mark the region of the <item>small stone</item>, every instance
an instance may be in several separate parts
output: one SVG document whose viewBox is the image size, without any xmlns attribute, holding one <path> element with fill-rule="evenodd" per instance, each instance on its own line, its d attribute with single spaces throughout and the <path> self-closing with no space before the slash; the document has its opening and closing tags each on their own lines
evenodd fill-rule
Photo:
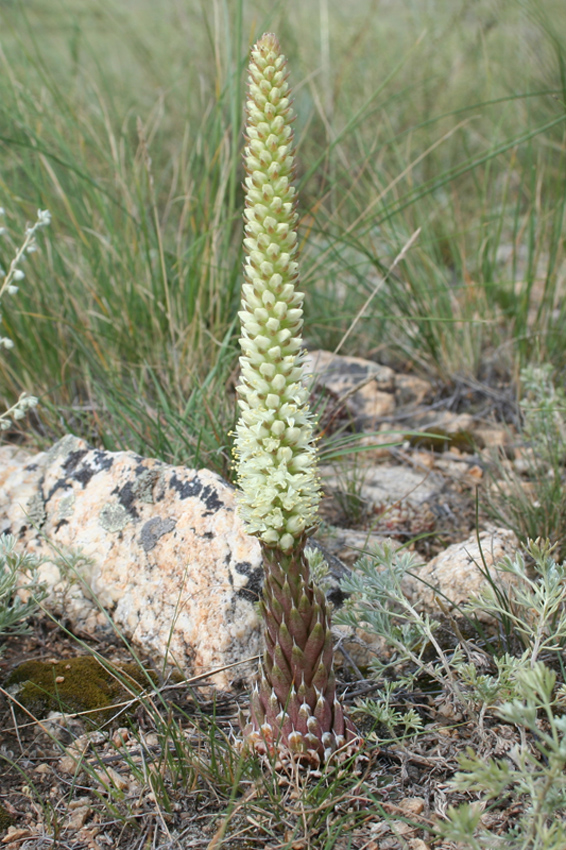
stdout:
<svg viewBox="0 0 566 850">
<path fill-rule="evenodd" d="M 46 763 L 42 763 L 34 768 L 34 773 L 41 775 L 46 775 L 52 773 L 52 769 L 50 765 Z"/>
<path fill-rule="evenodd" d="M 378 426 L 380 418 L 392 415 L 395 408 L 395 374 L 391 368 L 360 358 L 337 355 L 327 351 L 318 350 L 310 353 L 305 360 L 305 368 L 315 376 L 315 384 L 331 392 L 335 397 L 338 404 L 343 404 L 348 412 L 359 426 L 374 429 Z"/>
<path fill-rule="evenodd" d="M 2 842 L 6 844 L 14 843 L 22 840 L 26 838 L 30 838 L 32 834 L 28 829 L 22 828 L 16 828 L 11 825 L 8 829 L 7 834 L 2 838 Z"/>
<path fill-rule="evenodd" d="M 402 850 L 402 847 L 399 841 L 396 837 L 386 837 L 380 841 L 378 846 L 380 850 Z"/>
<path fill-rule="evenodd" d="M 159 738 L 157 734 L 153 732 L 148 732 L 144 737 L 144 743 L 149 747 L 159 747 Z"/>
<path fill-rule="evenodd" d="M 443 478 L 435 473 L 419 472 L 409 469 L 403 465 L 383 465 L 370 466 L 365 475 L 361 490 L 361 495 L 376 504 L 400 504 L 419 505 L 432 500 L 440 494 L 446 485 Z"/>
<path fill-rule="evenodd" d="M 424 799 L 420 797 L 411 797 L 407 798 L 404 798 L 396 805 L 409 815 L 420 815 L 424 811 L 425 805 Z"/>
<path fill-rule="evenodd" d="M 77 830 L 82 828 L 92 813 L 92 808 L 88 805 L 83 805 L 75 808 L 71 813 L 66 824 L 70 829 Z"/>
<path fill-rule="evenodd" d="M 398 430 L 392 430 L 391 423 L 384 422 L 379 425 L 377 431 L 365 436 L 360 434 L 358 442 L 360 447 L 364 447 L 363 456 L 365 464 L 370 464 L 390 457 L 391 452 L 391 448 L 401 445 L 404 441 L 404 433 Z"/>
<path fill-rule="evenodd" d="M 401 820 L 392 820 L 391 823 L 391 827 L 394 833 L 398 836 L 409 836 L 415 833 L 415 829 L 412 825 Z"/>
<path fill-rule="evenodd" d="M 428 381 L 414 375 L 406 374 L 395 374 L 395 398 L 398 406 L 415 405 L 421 405 L 432 392 L 432 385 Z"/>
<path fill-rule="evenodd" d="M 68 755 L 61 758 L 59 762 L 59 767 L 62 772 L 69 774 L 74 774 L 77 768 L 79 761 L 77 758 Z"/>
<path fill-rule="evenodd" d="M 119 749 L 125 746 L 131 737 L 131 731 L 124 727 L 121 727 L 115 731 L 112 737 L 112 742 L 113 746 Z"/>
<path fill-rule="evenodd" d="M 404 587 L 407 593 L 419 607 L 429 611 L 438 611 L 437 597 L 443 605 L 449 607 L 463 605 L 480 592 L 486 581 L 483 573 L 491 568 L 506 556 L 514 556 L 519 548 L 518 539 L 512 531 L 504 528 L 492 528 L 481 533 L 479 537 L 475 534 L 464 541 L 449 547 L 424 566 L 415 570 L 415 577 L 405 576 Z M 499 574 L 502 580 L 512 581 L 510 574 Z M 477 615 L 481 620 L 482 616 L 480 611 Z"/>
<path fill-rule="evenodd" d="M 476 436 L 482 440 L 485 448 L 490 449 L 508 446 L 511 442 L 511 435 L 509 430 L 499 427 L 487 426 L 489 427 L 476 427 L 474 432 Z"/>
<path fill-rule="evenodd" d="M 92 803 L 89 798 L 85 796 L 79 797 L 70 801 L 68 805 L 68 809 L 72 811 L 76 809 L 85 808 L 83 807 L 88 806 Z"/>
<path fill-rule="evenodd" d="M 93 773 L 100 784 L 108 790 L 113 787 L 121 791 L 128 791 L 130 786 L 129 780 L 121 776 L 116 770 L 109 766 L 105 766 L 104 770 L 93 768 Z"/>
<path fill-rule="evenodd" d="M 424 451 L 414 450 L 411 456 L 412 461 L 419 466 L 429 469 L 433 469 L 438 461 L 433 452 L 428 451 Z"/>
</svg>

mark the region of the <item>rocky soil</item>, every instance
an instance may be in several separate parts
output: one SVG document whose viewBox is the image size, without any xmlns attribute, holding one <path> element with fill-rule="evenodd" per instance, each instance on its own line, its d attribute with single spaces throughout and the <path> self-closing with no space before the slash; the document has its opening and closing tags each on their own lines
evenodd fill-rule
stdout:
<svg viewBox="0 0 566 850">
<path fill-rule="evenodd" d="M 226 801 L 213 795 L 202 776 L 190 793 L 184 783 L 175 791 L 165 757 L 168 747 L 156 716 L 168 711 L 179 719 L 185 741 L 193 744 L 198 733 L 194 717 L 213 713 L 228 737 L 235 726 L 239 700 L 254 674 L 260 639 L 254 603 L 260 589 L 261 569 L 258 543 L 246 535 L 234 507 L 234 489 L 214 473 L 173 467 L 126 452 L 106 453 L 70 436 L 38 456 L 11 444 L 0 447 L 0 533 L 13 533 L 26 548 L 45 558 L 39 574 L 49 590 L 44 613 L 33 621 L 31 635 L 6 638 L 0 659 L 0 755 L 0 801 L 4 814 L 4 843 L 13 848 L 51 847 L 55 828 L 68 848 L 169 846 L 215 848 L 216 813 L 224 810 Z M 438 614 L 438 599 L 455 610 L 485 581 L 479 563 L 490 565 L 519 547 L 512 530 L 495 527 L 484 510 L 490 459 L 497 452 L 510 469 L 520 460 L 517 414 L 510 389 L 462 382 L 446 393 L 427 381 L 360 358 L 336 356 L 323 351 L 311 353 L 312 398 L 321 422 L 321 472 L 325 493 L 316 541 L 331 565 L 330 600 L 340 606 L 339 580 L 361 554 L 384 541 L 415 550 L 420 567 L 405 589 L 417 606 Z M 445 694 L 399 694 L 399 707 L 415 705 L 430 728 L 415 749 L 372 745 L 354 768 L 366 776 L 394 823 L 362 814 L 369 801 L 353 803 L 362 813 L 352 847 L 368 850 L 427 849 L 427 829 L 458 796 L 445 785 L 455 768 L 454 738 L 493 753 L 510 732 L 501 725 L 480 730 L 458 718 Z M 117 671 L 134 657 L 152 676 L 126 691 L 112 719 L 93 726 L 84 710 L 48 705 L 42 717 L 20 705 L 18 686 L 6 684 L 23 661 L 45 661 L 62 686 L 69 659 L 92 654 Z M 359 671 L 375 647 L 363 647 L 363 637 L 336 629 L 345 703 L 373 692 L 378 685 Z M 278 848 L 284 835 L 250 831 L 249 822 L 230 846 Z M 166 773 L 171 811 L 160 810 L 146 770 Z M 355 437 L 365 451 L 339 455 L 339 445 Z M 493 817 L 492 829 L 502 829 L 513 813 Z M 155 705 L 149 713 L 137 700 L 141 689 Z M 119 817 L 110 814 L 116 792 L 121 800 Z M 298 840 L 292 848 L 318 847 Z M 198 799 L 205 800 L 200 821 Z"/>
</svg>

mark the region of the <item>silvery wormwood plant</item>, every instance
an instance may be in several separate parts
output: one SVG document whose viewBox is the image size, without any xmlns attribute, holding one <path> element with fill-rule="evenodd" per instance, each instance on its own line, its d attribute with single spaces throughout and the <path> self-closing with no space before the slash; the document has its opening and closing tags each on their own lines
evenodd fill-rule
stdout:
<svg viewBox="0 0 566 850">
<path fill-rule="evenodd" d="M 34 555 L 17 552 L 17 540 L 11 535 L 0 535 L 0 654 L 2 650 L 2 642 L 4 637 L 10 634 L 19 634 L 25 632 L 26 628 L 25 621 L 36 612 L 39 604 L 46 595 L 45 589 L 38 581 L 38 571 L 41 561 Z M 26 601 L 22 601 L 17 595 L 18 578 L 23 574 L 27 575 L 26 589 L 25 593 Z"/>
<path fill-rule="evenodd" d="M 0 267 L 0 306 L 5 295 L 12 296 L 18 293 L 18 283 L 24 279 L 25 275 L 20 266 L 28 254 L 32 253 L 37 249 L 36 236 L 37 230 L 50 224 L 51 217 L 48 210 L 38 210 L 36 222 L 26 228 L 24 241 L 16 251 L 7 272 Z M 0 414 L 0 431 L 7 430 L 12 426 L 12 420 L 18 420 L 23 419 L 27 411 L 37 405 L 37 398 L 26 393 L 22 393 L 16 403 L 7 410 Z M 8 337 L 0 336 L 0 349 L 8 350 L 13 348 L 13 341 Z M 0 224 L 0 236 L 6 236 L 6 228 Z M 5 213 L 4 209 L 0 206 L 0 218 L 4 217 Z M 3 317 L 0 312 L 0 325 Z"/>
<path fill-rule="evenodd" d="M 480 794 L 481 804 L 466 804 L 457 808 L 449 807 L 446 821 L 440 825 L 441 834 L 467 850 L 562 850 L 566 845 L 566 717 L 564 713 L 566 690 L 564 685 L 556 689 L 556 673 L 537 660 L 527 669 L 519 669 L 515 676 L 515 698 L 503 704 L 497 712 L 504 721 L 530 733 L 532 742 L 513 745 L 503 758 L 481 758 L 469 748 L 466 754 L 459 757 L 460 770 L 452 781 L 453 786 L 462 791 Z M 492 801 L 500 808 L 507 802 L 515 805 L 515 824 L 509 831 L 497 836 L 483 829 L 481 821 L 484 805 Z"/>
<path fill-rule="evenodd" d="M 310 763 L 324 761 L 356 735 L 336 696 L 331 632 L 324 594 L 312 581 L 304 545 L 316 522 L 320 494 L 307 389 L 303 386 L 302 311 L 303 294 L 296 290 L 298 278 L 295 189 L 292 185 L 295 168 L 291 110 L 285 60 L 274 34 L 264 34 L 251 51 L 248 82 L 245 164 L 245 259 L 241 317 L 241 379 L 238 390 L 241 413 L 236 433 L 235 452 L 240 488 L 239 509 L 249 532 L 258 537 L 262 547 L 265 578 L 260 609 L 264 620 L 265 650 L 259 686 L 254 689 L 251 700 L 251 720 L 243 732 L 248 744 L 259 751 L 292 753 Z"/>
</svg>

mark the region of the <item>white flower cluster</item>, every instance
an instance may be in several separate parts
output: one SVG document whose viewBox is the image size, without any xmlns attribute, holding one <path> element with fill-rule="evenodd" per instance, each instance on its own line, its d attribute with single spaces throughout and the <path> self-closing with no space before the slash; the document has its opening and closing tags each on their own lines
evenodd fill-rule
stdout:
<svg viewBox="0 0 566 850">
<path fill-rule="evenodd" d="M 38 399 L 34 396 L 23 392 L 15 404 L 0 415 L 0 431 L 7 430 L 12 426 L 12 419 L 17 420 L 23 419 L 25 415 L 29 410 L 37 405 Z"/>
<path fill-rule="evenodd" d="M 25 278 L 25 274 L 19 267 L 26 255 L 37 251 L 36 236 L 37 230 L 50 224 L 51 218 L 49 210 L 38 210 L 36 222 L 26 228 L 24 241 L 16 253 L 7 272 L 0 266 L 0 305 L 3 296 L 17 294 L 19 287 L 15 284 L 20 282 Z M 12 419 L 17 420 L 24 418 L 27 411 L 37 405 L 37 398 L 24 392 L 14 405 L 0 415 L 0 430 L 8 430 L 12 424 Z M 0 348 L 11 349 L 15 345 L 9 337 L 0 336 Z M 0 228 L 0 236 L 6 235 L 7 230 L 3 224 Z M 5 216 L 5 209 L 0 206 L 0 219 Z M 0 324 L 3 317 L 0 312 Z"/>
<path fill-rule="evenodd" d="M 242 290 L 241 382 L 238 389 L 241 412 L 235 448 L 241 489 L 240 510 L 250 532 L 258 535 L 265 544 L 288 551 L 314 522 L 320 496 L 317 477 L 312 418 L 308 408 L 308 395 L 302 383 L 302 294 L 294 289 L 298 277 L 295 190 L 291 184 L 294 174 L 294 151 L 285 63 L 275 36 L 268 34 L 261 39 L 252 52 L 248 89 L 245 161 L 246 220 L 244 246 L 247 253 Z"/>
</svg>

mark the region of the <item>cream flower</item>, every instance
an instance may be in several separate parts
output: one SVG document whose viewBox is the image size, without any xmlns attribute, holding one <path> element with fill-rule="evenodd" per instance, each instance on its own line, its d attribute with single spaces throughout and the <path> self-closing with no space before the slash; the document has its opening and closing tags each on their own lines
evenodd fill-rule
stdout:
<svg viewBox="0 0 566 850">
<path fill-rule="evenodd" d="M 241 381 L 238 389 L 241 412 L 235 447 L 241 491 L 240 510 L 250 532 L 257 535 L 266 544 L 288 552 L 314 523 L 320 496 L 316 475 L 316 455 L 313 443 L 313 422 L 308 406 L 308 394 L 302 383 L 302 358 L 303 294 L 296 291 L 298 276 L 294 174 L 293 115 L 289 102 L 284 59 L 275 36 L 266 33 L 252 51 L 248 87 L 245 163 L 246 220 L 244 245 L 247 254 L 244 269 L 245 282 L 242 287 Z"/>
</svg>

